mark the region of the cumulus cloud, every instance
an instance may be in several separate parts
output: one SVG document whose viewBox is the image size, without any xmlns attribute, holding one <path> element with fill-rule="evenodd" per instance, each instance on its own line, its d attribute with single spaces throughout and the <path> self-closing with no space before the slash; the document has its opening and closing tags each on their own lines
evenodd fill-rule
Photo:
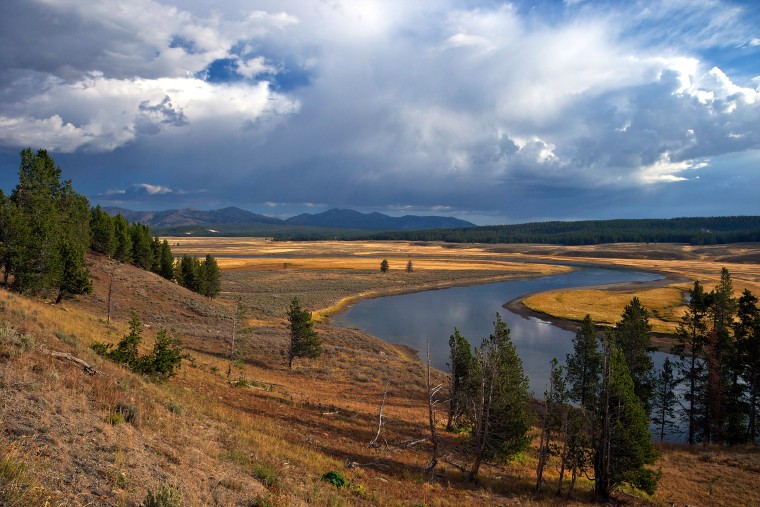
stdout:
<svg viewBox="0 0 760 507">
<path fill-rule="evenodd" d="M 242 0 L 207 7 L 203 2 L 170 3 L 159 0 L 121 1 L 95 5 L 81 0 L 10 2 L 0 28 L 5 43 L 0 46 L 0 150 L 35 144 L 72 155 L 70 160 L 90 168 L 122 166 L 135 175 L 130 181 L 150 181 L 157 173 L 170 189 L 189 179 L 222 202 L 297 204 L 316 202 L 329 206 L 403 207 L 504 213 L 503 195 L 546 200 L 551 192 L 631 193 L 663 187 L 682 188 L 713 167 L 715 159 L 760 148 L 760 70 L 720 60 L 720 55 L 738 51 L 735 61 L 757 61 L 756 23 L 740 5 L 718 1 L 643 1 L 632 4 L 568 1 L 537 6 L 526 2 L 498 4 L 448 0 L 436 3 L 383 0 L 311 3 L 265 0 L 252 9 Z"/>
</svg>

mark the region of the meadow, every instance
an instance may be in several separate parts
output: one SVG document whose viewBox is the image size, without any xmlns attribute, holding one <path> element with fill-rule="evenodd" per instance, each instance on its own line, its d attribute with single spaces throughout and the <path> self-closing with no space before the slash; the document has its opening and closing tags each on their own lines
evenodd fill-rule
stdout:
<svg viewBox="0 0 760 507">
<path fill-rule="evenodd" d="M 685 246 L 653 246 L 647 255 L 638 247 L 457 246 L 401 243 L 291 243 L 244 239 L 170 238 L 175 253 L 214 254 L 222 267 L 223 297 L 210 300 L 148 272 L 95 255 L 89 257 L 95 292 L 55 306 L 0 290 L 0 423 L 0 481 L 3 501 L 11 505 L 140 505 L 147 492 L 170 486 L 181 494 L 184 505 L 489 505 L 565 503 L 550 493 L 537 500 L 532 493 L 536 460 L 535 447 L 505 464 L 484 466 L 478 485 L 464 484 L 460 467 L 468 462 L 463 435 L 441 432 L 446 453 L 432 480 L 420 469 L 429 459 L 424 363 L 416 352 L 351 329 L 334 329 L 327 320 L 315 327 L 324 341 L 322 358 L 297 361 L 292 370 L 287 367 L 288 330 L 284 313 L 291 297 L 302 297 L 309 308 L 327 315 L 349 299 L 567 271 L 556 261 L 652 269 L 669 275 L 663 287 L 608 288 L 593 296 L 619 314 L 627 296 L 688 287 L 691 275 L 701 276 L 708 289 L 724 264 L 735 274 L 735 289 L 760 281 L 752 246 L 695 250 Z M 760 454 L 756 448 L 694 447 L 660 445 L 663 477 L 653 498 L 619 491 L 615 500 L 630 505 L 751 505 L 759 503 Z M 96 355 L 89 347 L 95 341 L 115 342 L 125 334 L 130 313 L 137 312 L 145 324 L 141 353 L 148 352 L 160 327 L 176 330 L 189 354 L 177 376 L 164 383 L 154 383 Z M 245 325 L 237 330 L 235 362 L 230 362 L 234 301 L 240 294 L 246 308 Z M 591 500 L 591 482 L 581 478 L 568 504 L 587 505 Z M 85 360 L 100 373 L 89 377 L 78 365 L 50 356 L 57 350 Z M 332 469 L 347 477 L 350 486 L 339 490 L 319 478 Z M 367 446 L 377 430 L 378 406 L 386 393 L 380 448 Z M 551 461 L 545 474 L 552 483 L 558 478 L 558 465 Z M 390 272 L 382 274 L 378 266 L 384 257 L 390 261 Z M 434 383 L 446 383 L 444 373 L 433 371 Z M 436 416 L 440 424 L 445 416 L 443 407 Z M 414 272 L 404 270 L 411 258 Z"/>
</svg>

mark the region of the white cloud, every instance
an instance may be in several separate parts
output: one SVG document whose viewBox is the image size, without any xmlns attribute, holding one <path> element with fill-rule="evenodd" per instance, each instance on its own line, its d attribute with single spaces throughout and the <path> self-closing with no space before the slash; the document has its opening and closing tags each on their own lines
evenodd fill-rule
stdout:
<svg viewBox="0 0 760 507">
<path fill-rule="evenodd" d="M 33 144 L 64 152 L 71 152 L 81 148 L 98 152 L 109 151 L 133 141 L 140 134 L 153 134 L 190 125 L 203 129 L 205 123 L 238 131 L 252 122 L 298 111 L 298 103 L 270 90 L 266 81 L 253 84 L 213 84 L 194 78 L 133 79 L 129 80 L 109 79 L 96 72 L 82 81 L 72 83 L 58 82 L 52 84 L 42 93 L 14 106 L 14 111 L 1 117 L 0 144 L 8 146 Z"/>
</svg>

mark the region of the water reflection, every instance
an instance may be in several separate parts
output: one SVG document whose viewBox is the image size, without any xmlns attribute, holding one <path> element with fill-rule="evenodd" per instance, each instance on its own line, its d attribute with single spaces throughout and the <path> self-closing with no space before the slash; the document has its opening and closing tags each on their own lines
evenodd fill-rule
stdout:
<svg viewBox="0 0 760 507">
<path fill-rule="evenodd" d="M 501 307 L 504 303 L 526 294 L 547 290 L 623 282 L 642 282 L 660 279 L 660 275 L 636 271 L 590 268 L 570 273 L 527 280 L 519 280 L 422 292 L 361 301 L 332 319 L 334 325 L 342 327 L 354 327 L 390 342 L 408 345 L 419 351 L 426 350 L 426 340 L 430 338 L 431 362 L 435 368 L 448 370 L 448 339 L 456 326 L 474 347 L 492 331 L 496 313 L 500 313 L 509 326 L 512 338 L 520 355 L 534 395 L 541 397 L 547 385 L 550 360 L 555 357 L 562 362 L 571 350 L 574 332 L 563 330 L 541 319 L 521 317 Z"/>
</svg>

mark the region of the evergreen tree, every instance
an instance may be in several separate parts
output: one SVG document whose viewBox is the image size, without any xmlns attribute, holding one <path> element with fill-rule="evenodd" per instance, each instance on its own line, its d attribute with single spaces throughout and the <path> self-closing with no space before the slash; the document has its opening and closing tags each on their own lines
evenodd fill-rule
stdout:
<svg viewBox="0 0 760 507">
<path fill-rule="evenodd" d="M 568 355 L 566 359 L 567 381 L 569 388 L 570 399 L 586 409 L 593 411 L 596 406 L 596 398 L 602 364 L 602 357 L 598 347 L 598 341 L 594 324 L 591 318 L 587 313 L 578 329 L 573 342 L 573 353 Z"/>
<path fill-rule="evenodd" d="M 55 303 L 59 303 L 64 297 L 72 295 L 90 293 L 92 292 L 92 283 L 90 275 L 83 262 L 84 256 L 77 246 L 68 241 L 61 246 L 61 255 L 63 266 L 63 270 L 58 285 L 58 295 Z"/>
<path fill-rule="evenodd" d="M 102 344 L 93 344 L 93 348 L 99 353 L 103 354 L 113 361 L 121 364 L 125 364 L 130 368 L 135 368 L 138 361 L 138 348 L 142 340 L 142 323 L 136 313 L 132 311 L 129 322 L 129 333 L 122 338 L 118 344 L 115 350 L 108 351 L 111 345 L 101 347 Z"/>
<path fill-rule="evenodd" d="M 470 368 L 472 361 L 472 354 L 471 347 L 467 339 L 460 334 L 459 330 L 455 328 L 454 334 L 449 337 L 450 357 L 450 395 L 448 419 L 446 429 L 450 431 L 458 425 L 460 417 L 466 408 L 468 403 L 468 397 L 467 387 L 469 384 Z"/>
<path fill-rule="evenodd" d="M 653 413 L 652 422 L 658 430 L 659 435 L 659 439 L 662 443 L 666 434 L 671 430 L 676 429 L 676 415 L 675 408 L 678 401 L 675 393 L 675 389 L 678 384 L 678 380 L 674 374 L 673 365 L 669 358 L 665 358 L 662 369 L 656 377 L 654 381 L 652 403 Z"/>
<path fill-rule="evenodd" d="M 123 216 L 119 214 L 113 218 L 114 228 L 114 232 L 116 243 L 114 258 L 121 262 L 127 263 L 132 261 L 132 241 L 130 231 L 129 224 Z"/>
<path fill-rule="evenodd" d="M 737 321 L 734 325 L 734 334 L 736 338 L 743 381 L 740 385 L 744 385 L 745 409 L 747 426 L 746 431 L 746 441 L 755 442 L 758 436 L 757 422 L 760 409 L 760 313 L 757 306 L 758 299 L 746 288 L 738 301 Z"/>
<path fill-rule="evenodd" d="M 380 268 L 381 272 L 386 273 L 389 269 L 389 264 L 386 258 L 381 261 Z"/>
<path fill-rule="evenodd" d="M 652 350 L 651 341 L 651 326 L 648 319 L 648 311 L 641 304 L 638 298 L 634 297 L 625 308 L 620 321 L 616 324 L 615 331 L 616 340 L 626 361 L 634 386 L 634 391 L 641 401 L 646 413 L 650 412 L 654 366 L 650 354 Z"/>
<path fill-rule="evenodd" d="M 406 271 L 407 273 L 411 273 L 414 271 L 413 266 L 413 264 L 411 260 L 408 260 L 407 266 L 406 267 Z"/>
<path fill-rule="evenodd" d="M 706 394 L 705 390 L 707 373 L 705 357 L 707 342 L 707 311 L 708 305 L 707 296 L 699 281 L 695 281 L 693 287 L 689 292 L 689 299 L 686 312 L 682 318 L 676 332 L 677 343 L 673 348 L 673 353 L 679 357 L 676 366 L 681 378 L 687 383 L 687 391 L 684 396 L 687 405 L 683 411 L 683 417 L 687 420 L 688 434 L 687 442 L 693 445 L 701 435 L 698 422 L 706 404 Z"/>
<path fill-rule="evenodd" d="M 134 264 L 146 270 L 151 270 L 153 263 L 153 253 L 151 233 L 149 227 L 143 224 L 135 223 L 130 226 L 130 233 L 132 248 L 131 257 Z"/>
<path fill-rule="evenodd" d="M 522 363 L 510 338 L 510 331 L 498 313 L 492 334 L 483 341 L 475 353 L 471 373 L 474 397 L 472 420 L 474 421 L 471 443 L 475 456 L 475 460 L 468 475 L 468 481 L 474 480 L 483 460 L 502 461 L 508 459 L 526 448 L 529 443 L 527 432 L 529 428 L 526 405 L 529 398 L 528 381 L 523 370 Z"/>
<path fill-rule="evenodd" d="M 160 275 L 161 267 L 161 242 L 157 236 L 155 236 L 151 244 L 152 264 L 149 271 Z"/>
<path fill-rule="evenodd" d="M 595 492 L 603 498 L 609 498 L 610 493 L 617 485 L 626 482 L 653 495 L 659 477 L 656 473 L 644 466 L 655 462 L 656 451 L 652 443 L 648 427 L 648 417 L 635 391 L 624 355 L 613 339 L 607 339 L 604 348 L 604 361 L 600 399 L 600 408 L 597 413 L 598 425 L 600 432 L 596 439 L 594 464 L 595 474 Z"/>
<path fill-rule="evenodd" d="M 215 258 L 209 254 L 207 254 L 203 263 L 203 277 L 204 281 L 203 286 L 203 294 L 207 297 L 212 298 L 220 292 L 221 288 L 221 275 L 219 267 Z"/>
<path fill-rule="evenodd" d="M 97 205 L 91 212 L 90 221 L 90 226 L 92 233 L 92 239 L 91 248 L 96 251 L 110 257 L 114 255 L 117 246 L 114 225 L 114 221 L 109 214 L 102 210 L 101 206 Z"/>
<path fill-rule="evenodd" d="M 34 154 L 30 148 L 22 150 L 18 184 L 13 191 L 8 202 L 3 195 L 2 215 L 6 224 L 0 227 L 4 236 L 3 253 L 6 276 L 13 274 L 13 287 L 22 292 L 41 294 L 58 293 L 59 299 L 65 293 L 73 293 L 77 287 L 84 291 L 89 285 L 89 273 L 84 266 L 84 253 L 90 245 L 89 206 L 86 198 L 73 190 L 70 181 L 61 182 L 61 170 L 45 150 L 39 150 Z M 73 273 L 82 278 L 74 281 L 66 278 Z"/>
<path fill-rule="evenodd" d="M 3 283 L 7 283 L 11 268 L 14 249 L 13 244 L 13 232 L 17 227 L 15 223 L 17 214 L 15 206 L 0 188 L 0 267 L 3 271 Z"/>
<path fill-rule="evenodd" d="M 293 361 L 296 357 L 318 358 L 321 354 L 321 341 L 318 335 L 313 329 L 312 317 L 311 313 L 301 308 L 298 298 L 294 297 L 287 312 L 290 328 L 291 339 L 288 354 L 288 365 L 291 369 Z"/>
<path fill-rule="evenodd" d="M 174 277 L 174 260 L 169 243 L 165 238 L 161 244 L 160 257 L 160 268 L 159 275 L 168 280 L 172 280 Z"/>
<path fill-rule="evenodd" d="M 61 170 L 45 150 L 39 150 L 35 155 L 30 148 L 22 150 L 18 184 L 10 196 L 19 213 L 19 229 L 13 231 L 14 255 L 12 263 L 14 279 L 14 288 L 21 292 L 45 293 L 55 286 L 62 270 L 61 252 L 58 244 L 61 234 L 57 202 L 57 197 L 61 190 L 60 176 Z"/>
<path fill-rule="evenodd" d="M 539 447 L 539 456 L 536 473 L 536 483 L 535 492 L 539 493 L 544 482 L 543 475 L 544 469 L 551 455 L 556 453 L 556 445 L 552 442 L 560 436 L 567 423 L 567 415 L 569 396 L 566 386 L 566 381 L 563 368 L 554 357 L 550 364 L 550 377 L 549 387 L 544 394 L 544 410 L 542 414 L 541 429 Z"/>
<path fill-rule="evenodd" d="M 154 346 L 150 354 L 140 357 L 136 362 L 135 371 L 143 374 L 148 375 L 160 380 L 164 380 L 176 374 L 176 370 L 180 367 L 182 358 L 182 343 L 176 336 L 167 334 L 166 329 L 161 328 L 157 334 Z"/>
<path fill-rule="evenodd" d="M 177 277 L 183 287 L 195 292 L 198 292 L 200 287 L 199 274 L 200 263 L 197 259 L 187 254 L 184 254 L 179 263 L 179 272 Z"/>
</svg>

